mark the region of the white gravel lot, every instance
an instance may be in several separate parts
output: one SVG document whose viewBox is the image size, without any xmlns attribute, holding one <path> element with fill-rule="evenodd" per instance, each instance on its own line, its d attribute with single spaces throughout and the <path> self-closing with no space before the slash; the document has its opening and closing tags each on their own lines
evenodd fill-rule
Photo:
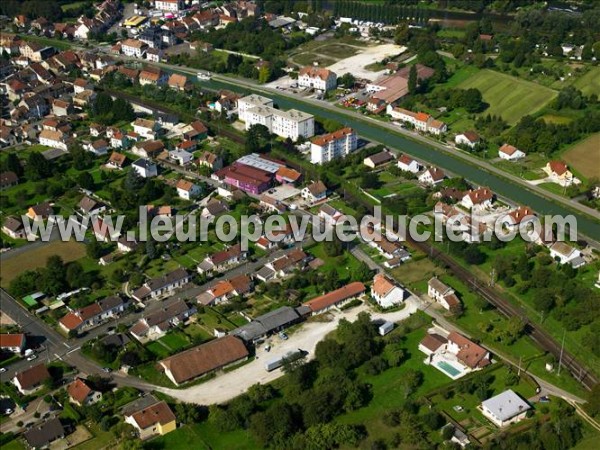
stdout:
<svg viewBox="0 0 600 450">
<path fill-rule="evenodd" d="M 408 48 L 394 44 L 383 44 L 371 47 L 365 47 L 362 52 L 348 58 L 339 61 L 327 68 L 335 72 L 340 76 L 346 73 L 351 73 L 357 78 L 364 78 L 374 80 L 378 78 L 386 72 L 384 71 L 375 72 L 365 69 L 365 66 L 385 59 L 386 57 L 395 56 L 405 52 Z"/>
</svg>

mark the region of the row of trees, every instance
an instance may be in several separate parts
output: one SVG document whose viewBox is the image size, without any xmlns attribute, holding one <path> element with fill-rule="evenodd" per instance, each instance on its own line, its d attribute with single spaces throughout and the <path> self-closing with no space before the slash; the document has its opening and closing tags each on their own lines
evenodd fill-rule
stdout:
<svg viewBox="0 0 600 450">
<path fill-rule="evenodd" d="M 135 119 L 135 114 L 132 105 L 127 101 L 121 98 L 113 100 L 111 96 L 105 92 L 101 92 L 97 95 L 90 111 L 91 118 L 105 125 L 111 125 L 117 122 L 122 121 L 130 122 Z"/>
</svg>

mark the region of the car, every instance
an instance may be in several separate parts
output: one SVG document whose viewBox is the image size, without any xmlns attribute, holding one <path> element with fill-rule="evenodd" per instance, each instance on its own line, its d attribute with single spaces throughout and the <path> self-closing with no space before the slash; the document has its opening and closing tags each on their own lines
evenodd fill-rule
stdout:
<svg viewBox="0 0 600 450">
<path fill-rule="evenodd" d="M 547 396 L 541 396 L 539 400 L 542 403 L 548 403 L 550 402 L 550 398 Z"/>
<path fill-rule="evenodd" d="M 4 410 L 4 414 L 7 415 L 9 415 L 13 413 L 14 411 L 10 408 L 8 408 Z"/>
<path fill-rule="evenodd" d="M 113 372 L 112 371 L 112 369 L 108 367 L 103 367 L 102 370 L 107 373 Z"/>
<path fill-rule="evenodd" d="M 264 348 L 264 349 L 266 352 L 270 352 L 271 348 L 271 346 L 270 345 L 266 345 Z"/>
<path fill-rule="evenodd" d="M 282 332 L 280 334 L 279 332 L 279 336 L 283 341 L 288 340 L 288 338 L 287 334 L 286 334 Z"/>
<path fill-rule="evenodd" d="M 36 359 L 37 359 L 37 355 L 35 354 L 33 354 L 26 358 L 27 360 L 28 361 L 32 361 Z"/>
<path fill-rule="evenodd" d="M 3 373 L 7 371 L 8 370 L 4 367 L 1 367 L 0 369 L 0 373 Z"/>
</svg>

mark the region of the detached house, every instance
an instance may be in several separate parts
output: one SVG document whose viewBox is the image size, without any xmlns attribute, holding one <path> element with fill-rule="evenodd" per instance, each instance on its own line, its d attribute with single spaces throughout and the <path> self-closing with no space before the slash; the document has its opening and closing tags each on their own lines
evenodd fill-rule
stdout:
<svg viewBox="0 0 600 450">
<path fill-rule="evenodd" d="M 456 145 L 464 145 L 473 148 L 479 144 L 481 139 L 478 134 L 473 131 L 466 131 L 466 132 L 456 135 L 455 140 Z"/>
<path fill-rule="evenodd" d="M 6 218 L 2 227 L 2 231 L 9 236 L 14 239 L 22 239 L 26 238 L 26 231 L 24 227 L 23 223 L 20 217 L 19 218 L 10 216 Z"/>
<path fill-rule="evenodd" d="M 525 418 L 531 406 L 517 394 L 513 391 L 509 389 L 493 397 L 482 402 L 480 406 L 481 413 L 493 423 L 499 427 L 504 427 L 518 422 Z"/>
<path fill-rule="evenodd" d="M 115 152 L 113 152 L 110 157 L 106 165 L 109 168 L 113 169 L 122 170 L 125 164 L 127 159 L 125 155 L 121 153 Z"/>
<path fill-rule="evenodd" d="M 572 173 L 568 168 L 566 164 L 561 161 L 554 160 L 547 163 L 547 165 L 543 169 L 549 176 L 565 184 L 578 184 L 581 182 L 576 178 L 574 177 Z"/>
<path fill-rule="evenodd" d="M 144 54 L 148 48 L 147 44 L 139 40 L 135 39 L 127 39 L 121 42 L 121 50 L 124 55 L 131 57 L 142 58 Z"/>
<path fill-rule="evenodd" d="M 376 168 L 384 165 L 390 162 L 395 160 L 394 155 L 390 152 L 386 150 L 370 156 L 364 159 L 363 164 L 371 168 Z"/>
<path fill-rule="evenodd" d="M 84 196 L 80 201 L 78 205 L 78 209 L 85 215 L 89 216 L 96 215 L 105 211 L 106 209 L 106 205 L 87 196 Z"/>
<path fill-rule="evenodd" d="M 198 265 L 197 269 L 199 273 L 205 273 L 222 271 L 233 265 L 238 264 L 247 258 L 247 251 L 242 251 L 240 244 L 236 244 L 224 250 L 207 257 Z"/>
<path fill-rule="evenodd" d="M 405 291 L 390 280 L 385 274 L 380 273 L 375 275 L 371 289 L 371 295 L 376 302 L 383 308 L 389 308 L 401 304 L 405 296 Z"/>
<path fill-rule="evenodd" d="M 38 137 L 40 144 L 50 147 L 57 148 L 68 151 L 66 140 L 64 134 L 60 131 L 52 131 L 47 129 L 43 129 L 40 133 Z"/>
<path fill-rule="evenodd" d="M 168 78 L 168 74 L 159 70 L 153 70 L 145 69 L 140 72 L 139 77 L 139 83 L 142 87 L 147 84 L 153 84 L 151 85 L 161 86 L 167 83 Z"/>
<path fill-rule="evenodd" d="M 17 373 L 12 380 L 12 382 L 21 394 L 26 395 L 30 395 L 41 389 L 45 381 L 51 378 L 51 376 L 44 364 L 39 364 Z"/>
<path fill-rule="evenodd" d="M 308 66 L 300 69 L 298 76 L 298 86 L 302 88 L 311 88 L 325 92 L 336 88 L 337 84 L 337 75 L 330 70 L 313 66 Z"/>
<path fill-rule="evenodd" d="M 144 440 L 156 435 L 164 435 L 172 431 L 176 430 L 177 426 L 176 417 L 165 401 L 161 401 L 144 408 L 124 415 L 125 422 L 133 426 L 140 438 Z M 157 1 L 156 3 L 160 3 L 167 4 L 168 0 L 162 0 L 161 2 Z M 180 1 L 176 0 L 176 4 Z"/>
<path fill-rule="evenodd" d="M 0 352 L 8 352 L 18 354 L 22 353 L 25 348 L 26 342 L 26 338 L 25 334 L 22 333 L 18 334 L 0 334 Z"/>
<path fill-rule="evenodd" d="M 27 215 L 30 219 L 35 220 L 41 219 L 44 220 L 49 218 L 54 213 L 53 208 L 48 202 L 44 202 L 33 206 L 28 209 Z"/>
<path fill-rule="evenodd" d="M 199 303 L 206 305 L 218 304 L 225 302 L 231 298 L 238 296 L 243 296 L 251 292 L 253 285 L 251 280 L 245 273 L 226 280 L 223 280 L 218 282 L 213 286 L 203 295 L 198 299 Z"/>
<path fill-rule="evenodd" d="M 353 282 L 329 293 L 306 302 L 303 305 L 308 307 L 313 315 L 321 314 L 333 308 L 338 308 L 348 303 L 354 299 L 362 295 L 367 290 L 363 283 L 359 282 Z"/>
<path fill-rule="evenodd" d="M 301 192 L 301 196 L 306 200 L 311 203 L 316 203 L 327 199 L 327 188 L 324 183 L 320 181 L 317 181 L 310 184 L 304 188 Z"/>
<path fill-rule="evenodd" d="M 534 213 L 532 209 L 528 207 L 523 206 L 519 206 L 519 207 L 505 215 L 502 222 L 504 227 L 511 228 L 518 227 L 533 222 L 536 218 Z"/>
<path fill-rule="evenodd" d="M 524 152 L 509 144 L 505 143 L 499 149 L 499 157 L 505 160 L 513 161 L 524 158 L 526 155 Z"/>
<path fill-rule="evenodd" d="M 334 226 L 339 222 L 341 222 L 345 217 L 343 213 L 330 206 L 329 204 L 323 204 L 319 209 L 318 215 L 320 219 L 324 221 L 324 223 L 329 225 Z"/>
<path fill-rule="evenodd" d="M 433 300 L 439 303 L 447 310 L 452 312 L 454 310 L 461 307 L 461 303 L 455 293 L 455 290 L 446 285 L 440 280 L 434 277 L 429 280 L 428 285 L 428 296 Z"/>
<path fill-rule="evenodd" d="M 491 207 L 494 199 L 494 193 L 490 189 L 486 188 L 479 188 L 475 190 L 470 190 L 466 192 L 460 203 L 466 208 L 471 208 L 478 207 L 482 209 L 487 209 Z"/>
<path fill-rule="evenodd" d="M 19 180 L 17 174 L 11 171 L 8 171 L 0 173 L 0 189 L 3 189 L 18 185 Z"/>
<path fill-rule="evenodd" d="M 571 246 L 564 242 L 555 242 L 550 248 L 550 256 L 561 265 L 566 264 L 571 264 L 574 268 L 578 268 L 586 264 L 584 259 L 583 259 L 581 251 Z"/>
<path fill-rule="evenodd" d="M 59 324 L 62 329 L 68 333 L 73 332 L 79 333 L 84 330 L 93 328 L 100 325 L 110 319 L 114 318 L 123 313 L 128 305 L 120 296 L 110 296 L 90 305 L 70 312 L 59 320 Z"/>
<path fill-rule="evenodd" d="M 142 118 L 138 118 L 130 124 L 133 126 L 133 131 L 140 136 L 145 139 L 150 140 L 156 139 L 157 133 L 160 129 L 160 125 L 156 121 Z"/>
<path fill-rule="evenodd" d="M 84 379 L 77 378 L 67 386 L 67 393 L 69 397 L 69 401 L 80 407 L 90 406 L 102 399 L 102 393 L 91 389 Z"/>
<path fill-rule="evenodd" d="M 191 200 L 200 195 L 201 191 L 200 187 L 192 182 L 187 180 L 182 179 L 177 182 L 176 189 L 179 197 L 187 200 Z"/>
<path fill-rule="evenodd" d="M 186 76 L 184 75 L 177 74 L 173 73 L 169 78 L 167 83 L 169 87 L 174 89 L 183 91 L 184 90 L 188 89 L 190 87 L 190 83 L 188 81 Z"/>
<path fill-rule="evenodd" d="M 137 321 L 129 330 L 132 336 L 142 343 L 157 340 L 163 336 L 173 327 L 185 322 L 190 317 L 197 312 L 196 308 L 188 306 L 185 301 L 178 299 L 171 299 L 166 301 L 161 309 L 144 316 Z"/>
<path fill-rule="evenodd" d="M 440 183 L 445 179 L 446 175 L 440 168 L 430 167 L 417 178 L 419 182 L 425 185 L 434 186 Z"/>
<path fill-rule="evenodd" d="M 415 174 L 422 170 L 422 166 L 415 160 L 411 158 L 407 155 L 403 153 L 398 159 L 397 165 L 400 170 L 408 172 Z"/>
<path fill-rule="evenodd" d="M 149 178 L 156 177 L 158 174 L 157 166 L 153 162 L 148 159 L 141 158 L 132 163 L 132 168 L 143 178 Z"/>
</svg>

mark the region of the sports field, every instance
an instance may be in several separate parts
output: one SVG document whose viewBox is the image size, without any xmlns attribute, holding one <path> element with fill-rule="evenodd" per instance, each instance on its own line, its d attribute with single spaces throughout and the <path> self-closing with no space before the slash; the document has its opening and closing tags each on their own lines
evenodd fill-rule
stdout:
<svg viewBox="0 0 600 450">
<path fill-rule="evenodd" d="M 597 94 L 595 95 L 600 95 L 600 67 L 592 67 L 589 71 L 575 81 L 572 85 L 580 90 L 586 95 Z"/>
<path fill-rule="evenodd" d="M 58 241 L 53 242 L 39 246 L 34 243 L 31 249 L 25 247 L 21 249 L 14 250 L 12 254 L 10 252 L 4 255 L 1 264 L 0 274 L 1 278 L 0 285 L 5 288 L 19 274 L 27 270 L 33 270 L 45 266 L 48 258 L 53 255 L 58 255 L 66 262 L 70 262 L 81 258 L 86 255 L 85 245 L 81 243 L 73 241 L 66 242 Z"/>
<path fill-rule="evenodd" d="M 456 86 L 463 89 L 476 88 L 482 93 L 483 98 L 490 106 L 485 110 L 485 114 L 499 115 L 510 124 L 515 124 L 523 116 L 535 112 L 552 100 L 557 95 L 556 91 L 542 86 L 491 70 L 480 70 Z"/>
<path fill-rule="evenodd" d="M 562 159 L 569 165 L 584 176 L 588 178 L 596 177 L 600 177 L 600 133 L 596 133 L 577 143 L 562 154 Z"/>
</svg>

